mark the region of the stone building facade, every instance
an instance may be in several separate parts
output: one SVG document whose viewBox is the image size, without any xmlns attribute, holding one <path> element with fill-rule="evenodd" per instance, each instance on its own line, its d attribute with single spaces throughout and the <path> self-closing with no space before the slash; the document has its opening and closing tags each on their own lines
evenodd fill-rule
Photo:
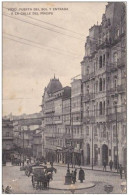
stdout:
<svg viewBox="0 0 129 195">
<path fill-rule="evenodd" d="M 67 86 L 63 88 L 62 85 L 59 80 L 54 77 L 55 78 L 51 79 L 47 87 L 45 88 L 42 103 L 42 108 L 44 119 L 44 127 L 43 125 L 44 133 L 44 151 L 44 155 L 48 161 L 66 162 L 65 161 L 65 156 L 63 151 L 65 144 L 65 136 L 66 126 L 69 125 L 68 119 L 69 121 L 70 119 L 70 114 L 68 106 L 69 106 L 69 99 L 71 96 L 71 88 Z"/>
<path fill-rule="evenodd" d="M 126 71 L 127 67 L 126 62 L 126 7 L 124 3 L 120 2 L 111 2 L 107 4 L 105 12 L 102 17 L 102 21 L 100 25 L 94 25 L 89 30 L 89 35 L 86 40 L 85 47 L 85 55 L 81 63 L 81 79 L 75 77 L 71 83 L 71 88 L 67 87 L 63 88 L 59 80 L 55 78 L 51 79 L 48 85 L 45 89 L 42 101 L 42 109 L 44 121 L 44 137 L 43 135 L 44 143 L 44 154 L 48 160 L 54 160 L 58 162 L 65 163 L 69 162 L 75 164 L 81 164 L 93 166 L 98 165 L 102 165 L 105 160 L 107 165 L 111 159 L 117 167 L 118 164 L 126 165 L 126 152 L 127 148 L 126 143 Z M 66 150 L 71 147 L 68 158 Z"/>
<path fill-rule="evenodd" d="M 12 155 L 14 151 L 13 142 L 14 137 L 13 136 L 13 122 L 9 119 L 3 119 L 2 122 L 2 162 L 10 161 L 11 159 L 11 153 Z"/>
<path fill-rule="evenodd" d="M 89 35 L 87 38 L 85 46 L 85 55 L 81 64 L 81 68 L 83 91 L 83 130 L 85 135 L 84 148 L 84 163 L 87 164 L 98 165 L 102 165 L 104 160 L 108 163 L 111 159 L 115 163 L 121 163 L 122 165 L 126 164 L 126 96 L 126 29 L 126 20 L 125 7 L 124 3 L 116 2 L 111 2 L 106 6 L 106 10 L 102 17 L 102 21 L 101 25 L 95 25 L 89 29 Z"/>
</svg>

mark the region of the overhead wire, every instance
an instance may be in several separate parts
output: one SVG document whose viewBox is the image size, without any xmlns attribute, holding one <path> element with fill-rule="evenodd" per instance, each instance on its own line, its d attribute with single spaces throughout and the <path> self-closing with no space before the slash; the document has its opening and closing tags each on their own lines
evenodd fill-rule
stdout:
<svg viewBox="0 0 129 195">
<path fill-rule="evenodd" d="M 67 37 L 73 38 L 81 41 L 85 41 L 83 39 L 75 37 L 71 35 L 68 35 L 58 31 L 45 27 L 35 23 L 33 23 L 29 21 L 19 18 L 14 17 L 6 13 L 3 13 L 4 16 L 17 20 L 18 20 L 25 23 L 30 24 L 37 27 L 50 31 L 63 35 Z"/>
<path fill-rule="evenodd" d="M 66 50 L 61 50 L 60 48 L 60 50 L 54 47 L 44 46 L 44 45 L 34 41 L 26 39 L 27 38 L 20 37 L 15 35 L 11 35 L 13 34 L 3 32 L 3 34 L 9 35 L 9 36 L 13 37 L 27 41 L 32 43 L 40 45 L 46 48 L 54 49 L 58 51 L 60 52 L 58 53 L 62 53 L 62 51 L 66 53 L 67 54 L 75 54 L 76 55 L 76 54 L 69 51 L 69 52 L 64 51 Z M 75 57 L 79 57 L 80 56 L 73 56 Z M 52 51 L 53 51 L 53 50 L 52 49 Z"/>
<path fill-rule="evenodd" d="M 25 15 L 25 17 L 30 18 L 37 21 L 50 25 L 60 29 L 74 33 L 79 35 L 85 37 L 85 35 L 81 33 L 76 32 L 72 30 L 65 28 L 61 26 L 56 25 L 49 22 L 46 22 L 46 21 L 35 18 L 34 18 L 30 16 Z M 4 7 L 3 8 L 8 10 L 8 8 Z"/>
<path fill-rule="evenodd" d="M 33 47 L 35 47 L 43 50 L 47 48 L 45 48 L 37 46 L 27 43 L 20 41 L 7 37 L 4 36 L 4 38 L 8 39 L 12 41 L 20 43 L 26 45 Z M 53 52 L 63 55 L 66 55 L 74 58 L 78 58 L 76 55 L 76 57 L 71 55 L 65 54 L 64 52 L 64 54 L 60 52 L 54 51 L 54 49 Z M 48 49 L 46 50 L 52 51 L 52 50 Z"/>
</svg>

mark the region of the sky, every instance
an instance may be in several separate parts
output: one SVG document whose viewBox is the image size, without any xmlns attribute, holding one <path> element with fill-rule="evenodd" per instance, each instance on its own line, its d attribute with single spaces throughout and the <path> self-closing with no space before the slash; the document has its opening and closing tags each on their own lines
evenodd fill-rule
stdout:
<svg viewBox="0 0 129 195">
<path fill-rule="evenodd" d="M 77 2 L 65 3 L 61 2 L 54 3 L 42 2 L 38 3 L 34 2 L 33 3 L 21 2 L 4 2 L 3 5 L 3 115 L 7 115 L 11 113 L 14 115 L 20 115 L 24 113 L 29 114 L 41 111 L 42 96 L 45 88 L 48 84 L 51 78 L 55 77 L 59 79 L 63 86 L 70 86 L 71 78 L 72 78 L 81 73 L 81 67 L 80 63 L 83 59 L 85 52 L 84 45 L 89 32 L 89 28 L 95 24 L 100 24 L 102 20 L 102 15 L 105 11 L 106 2 Z M 54 8 L 65 8 L 65 10 L 57 10 Z M 14 7 L 14 11 L 10 9 Z M 46 15 L 42 12 L 48 13 Z M 54 13 L 52 16 L 50 12 Z M 35 11 L 34 9 L 39 9 Z"/>
</svg>

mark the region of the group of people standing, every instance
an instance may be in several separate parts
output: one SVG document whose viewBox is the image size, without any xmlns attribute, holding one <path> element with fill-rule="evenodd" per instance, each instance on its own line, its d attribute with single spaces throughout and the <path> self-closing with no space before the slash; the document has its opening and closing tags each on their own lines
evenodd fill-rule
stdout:
<svg viewBox="0 0 129 195">
<path fill-rule="evenodd" d="M 83 180 L 85 180 L 85 173 L 83 169 L 81 168 L 80 167 L 78 178 L 80 181 L 80 183 L 83 183 Z M 73 170 L 75 171 L 72 170 L 71 175 L 73 185 L 74 183 L 75 185 L 75 183 L 77 179 L 76 180 L 77 174 L 77 169 Z"/>
</svg>

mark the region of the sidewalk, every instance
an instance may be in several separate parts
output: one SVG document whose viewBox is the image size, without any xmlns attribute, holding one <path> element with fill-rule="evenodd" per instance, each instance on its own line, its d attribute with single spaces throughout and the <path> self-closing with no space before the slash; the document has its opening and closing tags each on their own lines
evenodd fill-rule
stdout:
<svg viewBox="0 0 129 195">
<path fill-rule="evenodd" d="M 79 169 L 81 167 L 84 169 L 88 170 L 92 170 L 92 167 L 87 165 L 87 166 L 80 165 L 82 166 L 80 166 L 76 165 L 74 165 L 76 166 L 72 168 L 75 168 Z M 103 173 L 103 166 L 93 166 L 93 170 L 96 171 L 102 171 Z M 110 171 L 110 167 L 108 165 L 106 168 L 106 172 L 108 172 L 119 174 L 119 172 L 117 173 L 117 170 L 113 169 L 112 172 Z M 54 163 L 54 166 L 67 167 L 67 165 L 65 164 L 58 163 Z M 71 164 L 70 167 L 71 169 L 72 167 L 72 166 Z"/>
</svg>

